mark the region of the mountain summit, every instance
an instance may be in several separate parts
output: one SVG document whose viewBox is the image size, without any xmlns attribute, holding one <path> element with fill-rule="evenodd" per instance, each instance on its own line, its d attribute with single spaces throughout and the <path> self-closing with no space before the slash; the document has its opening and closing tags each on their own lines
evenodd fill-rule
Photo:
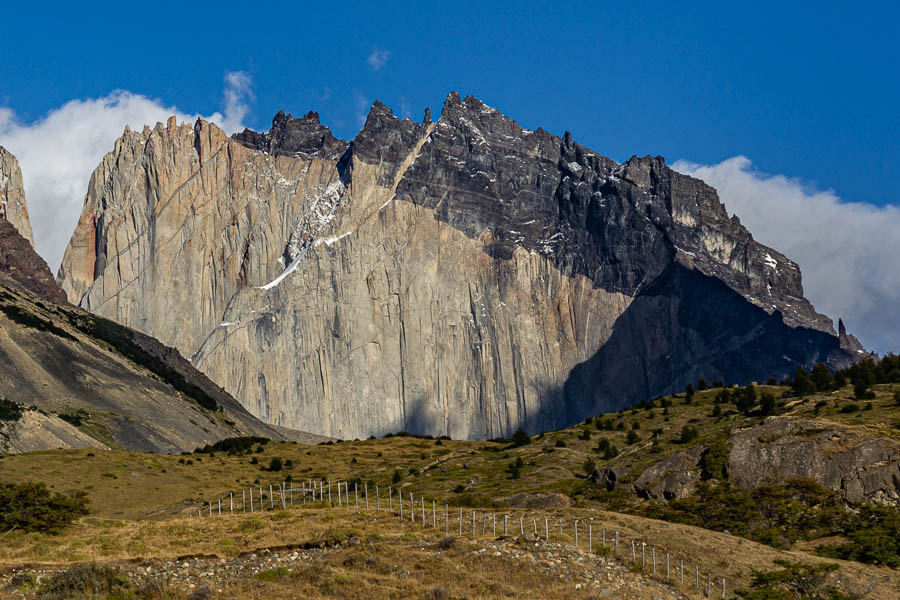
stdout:
<svg viewBox="0 0 900 600">
<path fill-rule="evenodd" d="M 381 102 L 373 104 L 362 130 L 349 144 L 335 138 L 314 112 L 298 119 L 279 112 L 269 133 L 245 131 L 229 139 L 219 128 L 200 119 L 192 126 L 170 122 L 136 132 L 126 131 L 93 174 L 81 217 L 57 277 L 72 303 L 152 335 L 173 346 L 266 422 L 349 439 L 400 430 L 477 439 L 508 435 L 516 429 L 549 430 L 650 397 L 678 390 L 699 377 L 735 383 L 787 375 L 821 361 L 835 368 L 851 363 L 862 349 L 851 335 L 838 336 L 830 319 L 816 312 L 803 294 L 799 267 L 784 255 L 755 241 L 736 217 L 730 217 L 711 186 L 669 169 L 661 157 L 633 157 L 622 165 L 578 144 L 568 132 L 561 138 L 540 129 L 531 132 L 481 101 L 450 93 L 436 122 L 400 120 Z"/>
</svg>

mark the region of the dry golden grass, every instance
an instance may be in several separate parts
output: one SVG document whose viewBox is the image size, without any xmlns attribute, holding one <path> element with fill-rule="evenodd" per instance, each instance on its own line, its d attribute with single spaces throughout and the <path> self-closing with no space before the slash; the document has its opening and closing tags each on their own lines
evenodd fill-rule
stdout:
<svg viewBox="0 0 900 600">
<path fill-rule="evenodd" d="M 573 507 L 541 512 L 500 508 L 499 499 L 514 494 L 556 490 L 574 497 L 586 457 L 605 464 L 593 449 L 603 437 L 626 451 L 611 462 L 633 471 L 684 447 L 670 441 L 688 423 L 702 432 L 696 444 L 736 426 L 759 423 L 759 419 L 733 415 L 711 418 L 715 390 L 698 393 L 690 406 L 677 397 L 667 416 L 662 409 L 625 411 L 604 417 L 625 424 L 625 431 L 600 431 L 591 423 L 532 438 L 532 444 L 515 449 L 504 443 L 434 440 L 400 437 L 316 446 L 272 442 L 249 454 L 169 456 L 119 451 L 66 450 L 0 457 L 0 481 L 43 481 L 57 491 L 87 490 L 92 514 L 59 537 L 11 532 L 0 542 L 0 564 L 66 563 L 90 560 L 112 561 L 151 557 L 173 558 L 187 554 L 213 554 L 224 557 L 259 548 L 308 543 L 336 528 L 351 528 L 363 535 L 389 540 L 377 553 L 388 564 L 423 563 L 421 570 L 410 570 L 409 595 L 420 597 L 438 584 L 450 588 L 452 596 L 495 597 L 508 591 L 493 584 L 513 567 L 468 564 L 465 553 L 434 566 L 417 554 L 418 540 L 442 535 L 381 514 L 298 506 L 251 515 L 196 518 L 197 507 L 224 497 L 227 512 L 229 492 L 236 492 L 236 506 L 240 512 L 240 491 L 282 481 L 289 475 L 297 486 L 305 480 L 358 480 L 368 483 L 373 509 L 375 484 L 381 489 L 383 507 L 386 487 L 401 488 L 408 504 L 409 491 L 435 501 L 479 506 L 479 512 L 504 511 L 517 523 L 519 513 L 567 522 L 566 534 L 560 538 L 557 525 L 551 533 L 552 541 L 571 541 L 571 521 L 593 519 L 596 543 L 601 529 L 620 531 L 622 553 L 630 558 L 630 538 L 642 538 L 658 549 L 661 567 L 665 552 L 685 563 L 727 579 L 730 588 L 748 583 L 751 569 L 772 569 L 774 559 L 784 557 L 811 562 L 824 560 L 799 551 L 785 553 L 736 537 L 701 529 L 599 510 L 601 506 L 575 498 Z M 394 584 L 367 566 L 333 564 L 320 573 L 244 583 L 229 592 L 233 597 L 319 597 L 329 594 L 352 596 L 340 583 L 347 578 L 364 579 L 372 597 L 390 597 L 398 593 Z M 900 407 L 894 407 L 892 386 L 878 386 L 872 409 L 846 415 L 838 412 L 851 393 L 848 387 L 830 396 L 814 396 L 801 401 L 789 400 L 791 415 L 815 417 L 815 403 L 825 400 L 818 417 L 855 426 L 858 434 L 897 437 Z M 852 590 L 875 586 L 868 598 L 900 599 L 898 572 L 854 563 L 841 563 L 840 576 Z M 540 597 L 565 597 L 565 591 L 544 590 L 526 574 L 516 573 L 516 580 L 541 592 Z M 293 468 L 276 474 L 262 470 L 275 457 L 293 462 Z M 649 432 L 663 429 L 662 453 L 647 452 Z M 636 422 L 643 441 L 626 448 L 625 436 Z M 454 576 L 458 567 L 463 573 L 475 569 L 474 583 L 462 585 Z M 524 465 L 519 479 L 513 479 L 506 467 L 520 457 Z M 579 439 L 585 428 L 591 431 L 591 440 Z M 395 470 L 402 476 L 399 484 L 391 484 Z M 556 448 L 557 439 L 565 442 L 565 448 Z M 453 511 L 451 534 L 457 522 Z M 771 389 L 779 397 L 783 388 Z"/>
</svg>

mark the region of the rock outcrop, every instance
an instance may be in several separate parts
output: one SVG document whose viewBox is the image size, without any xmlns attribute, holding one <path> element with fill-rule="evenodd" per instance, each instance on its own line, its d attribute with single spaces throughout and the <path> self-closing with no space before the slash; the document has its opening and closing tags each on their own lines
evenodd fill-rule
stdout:
<svg viewBox="0 0 900 600">
<path fill-rule="evenodd" d="M 72 303 L 150 334 L 173 346 L 263 420 L 345 439 L 402 430 L 477 439 L 508 435 L 518 428 L 549 430 L 656 395 L 680 389 L 699 376 L 735 382 L 786 375 L 820 360 L 839 367 L 855 360 L 824 317 L 803 296 L 799 268 L 785 256 L 758 243 L 703 182 L 670 170 L 660 157 L 633 158 L 622 165 L 544 130 L 530 131 L 477 100 L 452 93 L 437 122 L 401 120 L 376 101 L 362 130 L 349 145 L 333 137 L 313 112 L 298 120 L 279 112 L 269 133 L 244 132 L 229 140 L 219 128 L 200 120 L 193 127 L 170 121 L 139 133 L 126 131 L 93 174 L 81 217 L 57 277 Z"/>
<path fill-rule="evenodd" d="M 636 493 L 640 496 L 658 501 L 686 498 L 692 494 L 702 475 L 701 459 L 707 448 L 703 446 L 695 446 L 688 449 L 674 454 L 645 469 L 639 477 L 634 480 L 633 487 Z"/>
<path fill-rule="evenodd" d="M 34 250 L 32 246 L 6 218 L 0 217 L 0 283 L 21 289 L 40 297 L 60 303 L 67 304 L 66 295 L 58 286 L 47 264 Z"/>
<path fill-rule="evenodd" d="M 826 488 L 838 493 L 848 502 L 874 502 L 900 504 L 900 442 L 882 437 L 874 437 L 855 428 L 824 421 L 814 421 L 784 417 L 770 417 L 760 426 L 734 432 L 731 438 L 732 447 L 728 462 L 730 477 L 740 487 L 753 488 L 770 481 L 781 482 L 791 478 L 812 478 Z"/>
<path fill-rule="evenodd" d="M 34 247 L 34 240 L 25 200 L 24 186 L 21 171 L 15 157 L 0 145 L 0 218 L 5 219 L 14 226 L 19 233 Z"/>
</svg>

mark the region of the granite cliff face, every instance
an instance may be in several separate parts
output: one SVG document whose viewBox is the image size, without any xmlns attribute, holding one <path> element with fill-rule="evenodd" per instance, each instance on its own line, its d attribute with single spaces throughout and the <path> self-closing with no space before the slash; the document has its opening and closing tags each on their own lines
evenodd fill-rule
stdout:
<svg viewBox="0 0 900 600">
<path fill-rule="evenodd" d="M 21 171 L 16 158 L 0 145 L 0 216 L 12 224 L 15 228 L 33 247 L 34 240 L 27 209 Z"/>
<path fill-rule="evenodd" d="M 120 448 L 143 451 L 170 452 L 189 450 L 220 439 L 240 435 L 261 435 L 275 439 L 294 438 L 292 432 L 280 432 L 254 418 L 232 397 L 191 366 L 177 351 L 146 335 L 71 306 L 53 278 L 50 269 L 13 225 L 0 215 L 0 452 L 19 452 L 71 447 Z M 28 225 L 23 196 L 19 197 L 22 219 Z"/>
<path fill-rule="evenodd" d="M 72 303 L 153 335 L 173 346 L 264 421 L 346 438 L 402 430 L 471 438 L 507 435 L 520 426 L 533 431 L 555 428 L 651 396 L 676 390 L 700 376 L 737 382 L 787 374 L 821 360 L 838 367 L 855 359 L 855 350 L 803 296 L 799 268 L 785 256 L 758 243 L 703 182 L 671 171 L 660 157 L 634 158 L 620 165 L 564 137 L 528 130 L 479 101 L 452 93 L 437 122 L 396 119 L 389 108 L 376 101 L 361 132 L 348 144 L 333 137 L 313 112 L 298 120 L 279 112 L 267 134 L 246 131 L 229 140 L 220 129 L 199 119 L 192 127 L 171 121 L 139 133 L 126 131 L 93 174 L 81 217 L 57 277 Z"/>
</svg>

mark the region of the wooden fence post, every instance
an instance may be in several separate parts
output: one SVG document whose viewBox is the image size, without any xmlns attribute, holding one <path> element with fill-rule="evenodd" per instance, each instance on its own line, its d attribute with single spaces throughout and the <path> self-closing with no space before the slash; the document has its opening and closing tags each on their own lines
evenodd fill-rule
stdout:
<svg viewBox="0 0 900 600">
<path fill-rule="evenodd" d="M 415 509 L 414 498 L 413 493 L 410 493 L 410 508 L 411 522 L 414 523 L 415 517 Z"/>
<path fill-rule="evenodd" d="M 218 516 L 221 516 L 221 499 L 222 498 L 218 499 Z"/>
<path fill-rule="evenodd" d="M 533 518 L 533 535 L 537 536 L 537 531 L 536 518 Z"/>
<path fill-rule="evenodd" d="M 337 488 L 338 502 L 338 506 L 341 507 L 342 505 L 342 486 L 340 482 L 338 482 Z"/>
<path fill-rule="evenodd" d="M 332 504 L 332 500 L 331 483 L 332 482 L 328 481 L 328 502 L 330 506 Z"/>
<path fill-rule="evenodd" d="M 485 537 L 486 528 L 487 516 L 484 512 L 482 518 L 482 528 L 481 537 Z"/>
<path fill-rule="evenodd" d="M 233 492 L 230 492 L 230 514 L 232 515 L 234 514 L 233 505 Z"/>
<path fill-rule="evenodd" d="M 668 551 L 666 554 L 666 576 L 667 582 L 670 578 L 670 557 Z"/>
<path fill-rule="evenodd" d="M 548 542 L 549 540 L 549 520 L 546 516 L 545 518 L 545 538 Z"/>
<path fill-rule="evenodd" d="M 615 537 L 614 554 L 618 554 L 619 548 L 619 533 L 616 529 L 615 533 Z"/>
<path fill-rule="evenodd" d="M 496 514 L 493 514 L 492 517 L 493 536 L 496 540 Z"/>
<path fill-rule="evenodd" d="M 577 518 L 574 522 L 574 529 L 575 543 L 576 549 L 578 546 L 578 521 Z"/>
<path fill-rule="evenodd" d="M 504 535 L 507 535 L 508 533 L 508 515 L 504 514 Z"/>
<path fill-rule="evenodd" d="M 250 512 L 253 513 L 254 511 L 253 499 L 252 494 L 252 486 L 250 489 L 249 487 L 250 505 Z"/>
<path fill-rule="evenodd" d="M 589 548 L 589 552 L 593 553 L 592 534 L 592 523 L 589 523 L 589 545 L 588 543 Z"/>
<path fill-rule="evenodd" d="M 524 536 L 524 531 L 523 518 L 524 517 L 520 516 L 520 535 Z"/>
<path fill-rule="evenodd" d="M 708 599 L 709 598 L 711 597 L 711 577 L 708 573 L 707 591 L 706 595 Z"/>
<path fill-rule="evenodd" d="M 354 491 L 355 501 L 355 506 L 356 512 L 359 512 L 358 490 L 358 483 L 355 483 Z"/>
<path fill-rule="evenodd" d="M 635 562 L 636 562 L 635 544 L 635 541 L 633 540 L 631 541 L 632 557 L 632 561 Z"/>
<path fill-rule="evenodd" d="M 474 510 L 472 512 L 472 537 L 475 538 L 476 536 L 476 514 Z"/>
<path fill-rule="evenodd" d="M 646 567 L 645 555 L 645 551 L 646 543 L 642 541 L 641 543 L 642 557 L 642 567 Z"/>
<path fill-rule="evenodd" d="M 242 492 L 242 512 L 246 514 L 246 493 L 243 489 Z"/>
<path fill-rule="evenodd" d="M 696 587 L 699 591 L 701 589 L 700 586 L 700 579 L 699 566 L 697 566 L 696 569 Z"/>
<path fill-rule="evenodd" d="M 364 483 L 365 506 L 367 512 L 369 509 L 369 504 L 367 488 L 367 483 Z"/>
<path fill-rule="evenodd" d="M 651 554 L 653 570 L 653 575 L 656 576 L 657 572 L 656 566 L 655 547 L 651 547 Z"/>
<path fill-rule="evenodd" d="M 274 501 L 273 488 L 271 484 L 269 484 L 270 492 L 270 508 L 274 509 Z"/>
</svg>

